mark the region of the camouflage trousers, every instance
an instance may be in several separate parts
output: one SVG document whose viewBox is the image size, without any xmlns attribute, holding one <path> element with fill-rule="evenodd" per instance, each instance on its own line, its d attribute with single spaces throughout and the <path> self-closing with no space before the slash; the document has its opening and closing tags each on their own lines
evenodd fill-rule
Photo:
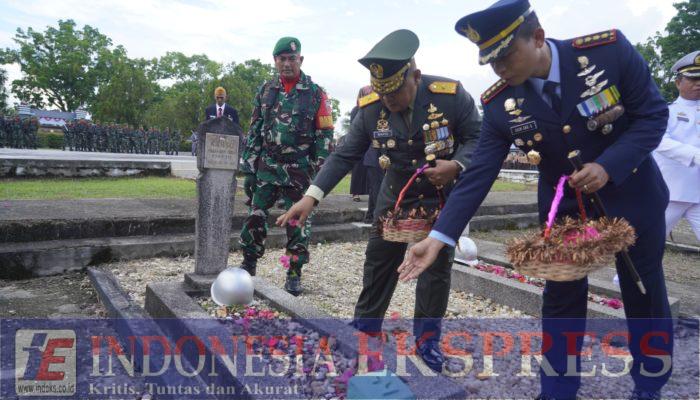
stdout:
<svg viewBox="0 0 700 400">
<path fill-rule="evenodd" d="M 242 250 L 246 258 L 260 259 L 265 253 L 265 242 L 268 228 L 267 219 L 269 215 L 269 210 L 281 199 L 284 203 L 284 209 L 288 210 L 292 205 L 303 197 L 304 191 L 298 187 L 282 186 L 267 182 L 258 181 L 255 188 L 248 214 L 241 232 L 240 241 Z M 301 267 L 309 261 L 308 245 L 311 231 L 310 217 L 303 226 L 293 222 L 285 226 L 287 239 L 286 252 L 280 261 L 283 267 L 287 269 L 287 274 L 291 276 L 301 276 Z"/>
</svg>

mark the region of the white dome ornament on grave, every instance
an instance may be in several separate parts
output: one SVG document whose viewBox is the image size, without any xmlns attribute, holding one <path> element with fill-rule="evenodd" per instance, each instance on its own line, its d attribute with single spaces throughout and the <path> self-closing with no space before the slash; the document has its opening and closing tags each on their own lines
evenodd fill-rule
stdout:
<svg viewBox="0 0 700 400">
<path fill-rule="evenodd" d="M 454 261 L 465 265 L 474 266 L 478 264 L 477 253 L 477 247 L 474 241 L 467 237 L 462 236 L 459 240 L 455 252 Z"/>
<path fill-rule="evenodd" d="M 253 281 L 249 273 L 240 267 L 229 267 L 219 273 L 216 279 L 211 286 L 210 292 L 212 300 L 217 304 L 221 306 L 242 305 L 249 304 L 253 301 L 254 287 Z"/>
</svg>

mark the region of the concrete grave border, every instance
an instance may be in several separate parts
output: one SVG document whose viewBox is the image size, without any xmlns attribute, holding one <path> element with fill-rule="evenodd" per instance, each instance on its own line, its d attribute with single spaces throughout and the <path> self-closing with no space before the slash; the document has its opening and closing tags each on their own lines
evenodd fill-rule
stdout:
<svg viewBox="0 0 700 400">
<path fill-rule="evenodd" d="M 542 294 L 542 289 L 538 287 L 455 263 L 452 267 L 452 289 L 463 291 L 491 299 L 495 302 L 520 310 L 534 316 L 541 316 Z M 512 269 L 512 264 L 499 251 L 503 246 L 498 243 L 480 240 L 475 240 L 479 253 L 479 259 Z M 595 294 L 621 299 L 621 293 L 619 288 L 611 283 L 589 277 L 589 291 Z M 595 303 L 588 302 L 588 318 L 625 318 L 624 309 L 615 309 Z M 677 318 L 680 310 L 680 299 L 669 296 L 669 301 L 673 318 Z"/>
<path fill-rule="evenodd" d="M 140 341 L 135 341 L 137 348 L 131 355 L 131 347 L 126 339 L 146 332 L 157 335 L 164 336 L 163 332 L 155 321 L 149 317 L 141 307 L 133 302 L 120 286 L 117 280 L 111 272 L 93 268 L 88 268 L 88 276 L 102 305 L 106 308 L 108 315 L 115 322 L 113 327 L 118 334 L 118 338 L 122 347 L 135 361 L 135 372 L 143 373 L 143 361 L 142 357 L 143 349 Z M 168 384 L 166 376 L 159 375 L 147 378 L 159 386 L 164 386 Z M 183 361 L 183 368 L 188 371 L 195 370 L 189 359 Z M 203 387 L 207 385 L 198 375 L 192 378 L 197 381 L 198 386 Z"/>
<path fill-rule="evenodd" d="M 324 335 L 332 335 L 336 337 L 340 351 L 346 354 L 358 354 L 357 335 L 358 331 L 346 324 L 338 320 L 332 319 L 328 315 L 296 297 L 258 277 L 254 277 L 256 295 L 270 302 L 276 307 L 292 316 L 297 322 Z M 157 322 L 159 318 L 206 318 L 214 320 L 197 304 L 191 296 L 196 295 L 208 295 L 210 286 L 216 276 L 205 276 L 193 274 L 185 274 L 185 282 L 148 284 L 146 295 L 146 310 Z M 411 385 L 411 381 L 407 383 L 417 398 L 461 399 L 466 397 L 465 388 L 442 375 L 429 378 L 431 385 Z M 395 367 L 396 354 L 394 349 L 386 348 L 383 352 L 389 368 Z M 201 332 L 201 328 L 191 324 L 187 327 L 194 336 Z M 318 323 L 321 318 L 323 323 Z"/>
</svg>

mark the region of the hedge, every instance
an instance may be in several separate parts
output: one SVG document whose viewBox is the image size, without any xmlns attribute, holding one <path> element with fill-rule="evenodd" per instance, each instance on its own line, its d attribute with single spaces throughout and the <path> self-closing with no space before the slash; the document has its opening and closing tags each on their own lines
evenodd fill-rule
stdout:
<svg viewBox="0 0 700 400">
<path fill-rule="evenodd" d="M 64 145 L 64 138 L 62 133 L 38 132 L 37 144 L 39 148 L 63 149 Z"/>
</svg>

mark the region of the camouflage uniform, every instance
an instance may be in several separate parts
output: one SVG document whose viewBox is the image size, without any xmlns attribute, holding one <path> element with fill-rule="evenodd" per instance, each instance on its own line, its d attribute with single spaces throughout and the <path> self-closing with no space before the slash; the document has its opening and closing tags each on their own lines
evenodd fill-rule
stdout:
<svg viewBox="0 0 700 400">
<path fill-rule="evenodd" d="M 20 148 L 22 140 L 21 141 L 22 133 L 22 122 L 19 117 L 15 117 L 12 122 L 11 127 L 9 131 L 10 135 L 10 147 L 16 148 Z"/>
<path fill-rule="evenodd" d="M 62 150 L 66 150 L 66 146 L 67 147 L 71 150 L 72 150 L 72 122 L 68 122 L 63 126 L 62 131 L 63 129 L 64 145 L 62 149 Z"/>
<path fill-rule="evenodd" d="M 7 136 L 6 131 L 6 125 L 7 125 L 6 121 L 4 117 L 0 117 L 0 147 L 5 147 L 6 140 Z"/>
<path fill-rule="evenodd" d="M 28 125 L 27 140 L 27 147 L 35 150 L 38 146 L 38 142 L 37 138 L 39 125 L 39 121 L 36 117 L 32 117 L 29 121 Z"/>
<path fill-rule="evenodd" d="M 178 155 L 179 155 L 179 150 L 182 139 L 181 134 L 179 130 L 175 130 L 172 134 L 171 141 L 171 154 Z"/>
<path fill-rule="evenodd" d="M 323 90 L 302 72 L 296 86 L 286 93 L 279 77 L 274 78 L 261 86 L 255 98 L 254 109 L 243 155 L 243 171 L 246 175 L 246 192 L 251 200 L 249 213 L 242 230 L 240 243 L 246 260 L 256 260 L 264 254 L 264 243 L 267 233 L 267 220 L 270 209 L 279 198 L 284 202 L 285 209 L 289 209 L 296 201 L 300 200 L 321 164 L 328 157 L 333 131 L 331 111 L 327 97 Z M 304 226 L 286 226 L 287 240 L 286 246 L 289 263 L 288 276 L 300 276 L 302 266 L 309 261 L 308 243 L 310 232 L 310 223 L 308 219 Z"/>
</svg>

